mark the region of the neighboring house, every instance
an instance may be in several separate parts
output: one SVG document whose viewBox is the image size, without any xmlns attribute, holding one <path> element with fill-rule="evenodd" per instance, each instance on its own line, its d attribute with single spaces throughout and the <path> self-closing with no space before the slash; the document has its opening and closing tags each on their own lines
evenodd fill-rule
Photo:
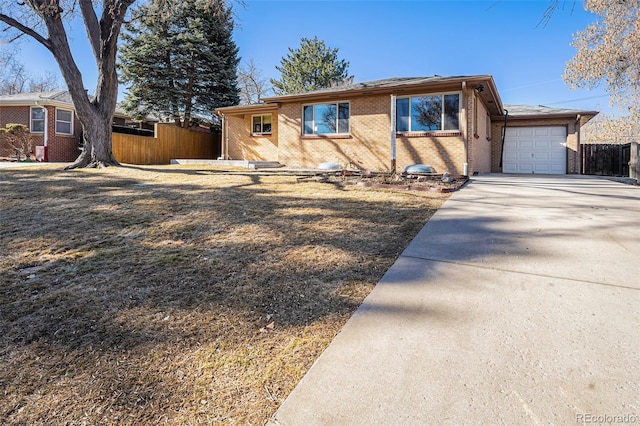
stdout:
<svg viewBox="0 0 640 426">
<path fill-rule="evenodd" d="M 598 112 L 536 107 L 503 105 L 491 75 L 450 77 L 396 78 L 347 85 L 304 93 L 265 98 L 262 104 L 220 108 L 215 111 L 223 118 L 222 152 L 225 159 L 265 161 L 277 161 L 289 167 L 314 168 L 322 163 L 333 162 L 342 166 L 374 171 L 402 171 L 404 167 L 414 164 L 429 164 L 441 173 L 466 174 L 495 172 L 516 173 L 580 173 L 580 128 Z"/>
<path fill-rule="evenodd" d="M 70 92 L 60 90 L 48 92 L 28 93 L 0 96 L 0 128 L 9 123 L 23 124 L 28 126 L 35 146 L 32 154 L 41 161 L 68 162 L 75 160 L 79 155 L 81 143 L 81 129 L 75 115 L 75 109 L 69 93 Z M 9 157 L 14 154 L 10 147 L 0 144 L 0 156 Z"/>
<path fill-rule="evenodd" d="M 0 128 L 10 123 L 24 124 L 28 126 L 34 142 L 34 149 L 32 154 L 38 161 L 63 162 L 71 162 L 77 158 L 82 148 L 82 129 L 75 113 L 75 108 L 70 93 L 64 89 L 55 91 L 26 93 L 0 96 Z M 154 128 L 147 123 L 139 124 L 133 124 L 125 114 L 120 111 L 116 111 L 113 121 L 115 132 L 120 127 L 138 127 L 142 129 Z M 0 141 L 0 157 L 11 157 L 15 155 L 14 150 Z"/>
</svg>

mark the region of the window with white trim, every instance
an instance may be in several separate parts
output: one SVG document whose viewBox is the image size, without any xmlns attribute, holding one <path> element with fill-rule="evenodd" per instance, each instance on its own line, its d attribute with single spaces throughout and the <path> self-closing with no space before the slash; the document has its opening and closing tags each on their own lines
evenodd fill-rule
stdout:
<svg viewBox="0 0 640 426">
<path fill-rule="evenodd" d="M 30 133 L 44 133 L 45 129 L 45 109 L 41 107 L 30 107 Z"/>
<path fill-rule="evenodd" d="M 58 134 L 73 135 L 73 113 L 72 111 L 60 109 L 56 108 L 56 115 L 55 132 Z"/>
<path fill-rule="evenodd" d="M 321 135 L 344 134 L 349 134 L 350 128 L 350 106 L 349 102 L 340 102 L 338 103 L 330 103 L 307 105 L 303 106 L 303 135 Z"/>
<path fill-rule="evenodd" d="M 270 135 L 272 132 L 272 117 L 270 113 L 266 115 L 256 115 L 252 116 L 252 135 Z"/>
<path fill-rule="evenodd" d="M 459 120 L 460 112 L 460 93 L 446 93 L 444 94 L 438 94 L 422 95 L 396 99 L 396 132 L 426 132 L 437 131 L 460 130 Z"/>
</svg>

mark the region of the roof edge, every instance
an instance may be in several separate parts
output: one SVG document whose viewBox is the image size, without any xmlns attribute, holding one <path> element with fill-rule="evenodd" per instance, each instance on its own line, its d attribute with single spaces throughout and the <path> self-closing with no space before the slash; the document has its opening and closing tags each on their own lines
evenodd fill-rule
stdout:
<svg viewBox="0 0 640 426">
<path fill-rule="evenodd" d="M 232 114 L 245 114 L 257 112 L 268 111 L 276 111 L 280 103 L 274 102 L 266 103 L 247 105 L 239 105 L 216 108 L 213 113 Z"/>
<path fill-rule="evenodd" d="M 510 105 L 505 105 L 505 110 L 509 119 L 516 120 L 533 120 L 538 119 L 561 118 L 579 120 L 580 128 L 593 118 L 600 113 L 599 111 L 570 109 L 559 110 L 555 110 L 551 108 L 542 106 Z M 515 107 L 526 108 L 532 108 L 531 112 L 524 112 L 520 111 L 512 112 L 508 112 Z M 491 115 L 491 120 L 504 120 L 505 114 L 499 115 Z M 535 111 L 536 108 L 548 108 L 548 111 Z"/>
<path fill-rule="evenodd" d="M 332 89 L 322 89 L 308 92 L 264 98 L 263 101 L 267 103 L 278 102 L 289 102 L 308 99 L 342 96 L 357 94 L 365 95 L 377 93 L 393 93 L 399 90 L 403 90 L 431 86 L 435 87 L 466 82 L 487 81 L 491 81 L 494 92 L 497 96 L 497 89 L 491 75 L 475 75 L 471 76 L 463 76 L 443 77 L 439 76 L 410 78 L 406 81 L 400 81 L 394 84 L 388 84 L 381 86 L 367 86 L 367 84 L 377 83 L 392 79 L 377 80 L 373 81 L 359 83 L 353 86 L 339 87 Z"/>
</svg>

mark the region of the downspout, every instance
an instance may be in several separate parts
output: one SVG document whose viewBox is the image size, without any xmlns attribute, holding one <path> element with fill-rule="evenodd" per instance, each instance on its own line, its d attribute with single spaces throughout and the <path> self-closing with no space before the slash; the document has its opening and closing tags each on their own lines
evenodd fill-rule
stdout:
<svg viewBox="0 0 640 426">
<path fill-rule="evenodd" d="M 48 116 L 49 112 L 47 108 L 45 107 L 41 107 L 44 111 L 44 124 L 43 145 L 43 149 L 44 153 L 43 162 L 47 162 L 49 161 L 48 154 L 48 139 L 49 135 L 48 128 Z M 35 105 L 39 107 L 38 101 L 35 101 Z"/>
<path fill-rule="evenodd" d="M 467 82 L 463 81 L 461 85 L 463 101 L 462 104 L 465 105 L 464 109 L 466 120 L 465 119 L 464 146 L 464 154 L 463 173 L 464 177 L 468 175 L 469 154 L 470 134 L 471 134 L 469 127 L 469 110 L 467 100 L 468 97 L 467 92 Z M 472 96 L 468 98 L 473 99 Z"/>
<path fill-rule="evenodd" d="M 224 160 L 227 159 L 226 154 L 227 156 L 226 139 L 227 134 L 225 114 L 219 111 L 216 113 L 220 116 L 221 120 L 221 149 L 219 157 L 216 159 L 220 160 Z"/>
<path fill-rule="evenodd" d="M 49 162 L 48 151 L 48 138 L 49 140 L 48 118 L 49 112 L 47 108 L 46 107 L 44 108 L 45 112 L 44 133 L 44 156 L 43 161 L 45 162 Z"/>
<path fill-rule="evenodd" d="M 502 168 L 503 162 L 503 154 L 505 141 L 507 125 L 508 123 L 508 110 L 504 109 L 505 114 L 505 118 L 504 125 L 502 131 L 501 146 L 499 167 Z"/>
<path fill-rule="evenodd" d="M 224 159 L 226 160 L 230 159 L 229 154 L 229 140 L 228 133 L 229 135 L 228 126 L 228 120 L 227 122 L 226 117 L 223 113 L 223 124 L 224 142 L 225 150 Z"/>
<path fill-rule="evenodd" d="M 579 165 L 578 170 L 578 174 L 582 174 L 583 172 L 582 158 L 581 139 L 580 124 L 581 118 L 581 114 L 577 114 L 576 123 L 576 130 L 575 128 L 576 134 L 577 143 L 576 147 Z M 567 165 L 567 169 L 568 171 L 568 167 Z M 567 160 L 568 162 L 568 157 Z"/>
<path fill-rule="evenodd" d="M 391 170 L 392 176 L 396 174 L 396 112 L 396 95 L 392 93 L 391 98 L 391 104 L 390 113 L 391 117 L 390 146 Z"/>
</svg>

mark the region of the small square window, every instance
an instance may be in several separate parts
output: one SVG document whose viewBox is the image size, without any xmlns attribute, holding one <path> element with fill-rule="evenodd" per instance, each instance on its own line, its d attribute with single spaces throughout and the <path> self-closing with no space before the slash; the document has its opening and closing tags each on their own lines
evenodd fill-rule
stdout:
<svg viewBox="0 0 640 426">
<path fill-rule="evenodd" d="M 256 115 L 252 116 L 252 134 L 257 135 L 267 135 L 271 134 L 272 130 L 272 125 L 271 121 L 272 119 L 270 114 L 266 115 Z"/>
</svg>

